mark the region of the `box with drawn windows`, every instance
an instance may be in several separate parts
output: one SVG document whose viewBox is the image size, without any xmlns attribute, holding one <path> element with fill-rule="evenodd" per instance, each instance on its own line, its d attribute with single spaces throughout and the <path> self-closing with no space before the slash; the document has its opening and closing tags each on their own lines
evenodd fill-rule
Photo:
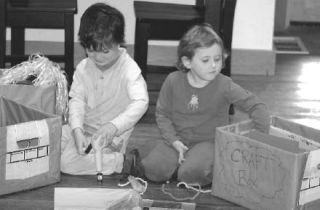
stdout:
<svg viewBox="0 0 320 210">
<path fill-rule="evenodd" d="M 251 120 L 245 121 L 222 127 L 216 128 L 215 149 L 215 158 L 212 194 L 254 210 L 271 210 L 280 209 L 284 210 L 303 209 L 315 209 L 310 207 L 319 202 L 320 194 L 320 130 L 302 124 L 295 121 L 273 116 L 271 122 L 269 133 L 264 133 L 260 132 L 254 128 L 254 124 Z"/>
<path fill-rule="evenodd" d="M 55 183 L 60 181 L 60 146 L 62 121 L 60 116 L 48 114 L 15 102 L 4 97 L 0 96 L 0 195 L 21 191 Z"/>
</svg>

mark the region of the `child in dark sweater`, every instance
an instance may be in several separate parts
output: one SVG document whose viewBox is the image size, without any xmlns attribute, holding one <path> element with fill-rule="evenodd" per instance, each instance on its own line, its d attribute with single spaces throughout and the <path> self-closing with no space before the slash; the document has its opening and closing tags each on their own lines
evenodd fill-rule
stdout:
<svg viewBox="0 0 320 210">
<path fill-rule="evenodd" d="M 231 104 L 249 114 L 250 118 L 255 122 L 257 129 L 264 132 L 268 132 L 270 120 L 266 105 L 251 93 L 233 82 L 232 79 L 221 74 L 221 70 L 224 66 L 226 55 L 222 40 L 208 24 L 201 24 L 193 27 L 184 35 L 180 41 L 178 48 L 178 60 L 177 65 L 180 71 L 174 72 L 168 75 L 162 86 L 156 106 L 156 120 L 164 141 L 160 143 L 142 160 L 142 164 L 145 170 L 145 175 L 149 180 L 156 181 L 165 181 L 170 179 L 175 172 L 179 181 L 195 184 L 206 185 L 212 183 L 214 156 L 214 148 L 215 128 L 219 126 L 223 126 L 227 124 L 229 118 L 228 111 Z"/>
</svg>

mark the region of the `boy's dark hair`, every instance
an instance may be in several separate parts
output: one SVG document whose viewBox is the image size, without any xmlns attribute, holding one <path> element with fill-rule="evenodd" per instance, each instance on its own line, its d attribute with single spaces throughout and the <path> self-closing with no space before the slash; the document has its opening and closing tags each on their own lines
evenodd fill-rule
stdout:
<svg viewBox="0 0 320 210">
<path fill-rule="evenodd" d="M 222 51 L 223 66 L 225 63 L 225 59 L 227 56 L 226 50 L 225 50 L 223 42 L 219 35 L 215 32 L 210 24 L 206 23 L 201 23 L 203 24 L 196 25 L 192 27 L 184 34 L 179 43 L 177 51 L 178 57 L 176 65 L 178 69 L 186 72 L 190 70 L 183 65 L 182 61 L 182 57 L 185 56 L 190 59 L 192 59 L 195 53 L 196 49 L 204 47 L 210 47 L 214 44 L 216 44 L 220 46 Z"/>
<path fill-rule="evenodd" d="M 78 35 L 81 45 L 85 48 L 90 49 L 90 48 L 96 51 L 102 51 L 105 47 L 109 48 L 114 44 L 124 44 L 124 35 L 125 23 L 124 18 L 121 12 L 113 7 L 103 3 L 96 3 L 87 8 L 83 15 L 82 14 Z"/>
</svg>

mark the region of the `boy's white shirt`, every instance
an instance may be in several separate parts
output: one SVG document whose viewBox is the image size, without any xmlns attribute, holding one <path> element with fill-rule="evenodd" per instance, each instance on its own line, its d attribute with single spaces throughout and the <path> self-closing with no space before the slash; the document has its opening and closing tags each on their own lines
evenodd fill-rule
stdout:
<svg viewBox="0 0 320 210">
<path fill-rule="evenodd" d="M 69 95 L 71 98 L 69 105 L 69 122 L 71 129 L 80 128 L 85 131 L 96 130 L 101 126 L 109 122 L 113 123 L 118 130 L 116 136 L 122 135 L 126 131 L 132 131 L 133 127 L 146 111 L 148 107 L 149 100 L 146 83 L 141 74 L 141 70 L 135 62 L 127 53 L 125 49 L 121 48 L 121 54 L 116 63 L 107 70 L 103 72 L 98 69 L 92 61 L 88 58 L 83 59 L 78 65 L 73 77 L 73 81 Z M 129 137 L 127 134 L 125 138 Z"/>
</svg>

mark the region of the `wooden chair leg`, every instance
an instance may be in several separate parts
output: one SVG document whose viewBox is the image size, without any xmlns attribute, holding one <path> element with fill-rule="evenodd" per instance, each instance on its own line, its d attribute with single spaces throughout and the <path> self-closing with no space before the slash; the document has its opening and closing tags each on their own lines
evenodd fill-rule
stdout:
<svg viewBox="0 0 320 210">
<path fill-rule="evenodd" d="M 231 52 L 229 52 L 229 54 L 227 58 L 225 60 L 225 66 L 222 70 L 221 73 L 225 75 L 230 77 L 231 75 Z"/>
<path fill-rule="evenodd" d="M 24 61 L 25 49 L 25 28 L 16 28 L 12 27 L 11 30 L 11 53 L 12 57 L 11 62 L 11 66 L 13 66 Z"/>
<path fill-rule="evenodd" d="M 4 29 L 0 26 L 0 47 L 1 45 L 0 50 L 0 68 L 5 68 L 5 64 L 6 48 L 6 35 L 5 37 L 6 30 L 2 30 Z"/>
<path fill-rule="evenodd" d="M 233 28 L 234 14 L 235 12 L 236 0 L 224 0 L 223 6 L 224 5 L 223 11 L 224 11 L 221 17 L 222 22 L 221 23 L 221 31 L 225 46 L 225 48 L 229 51 L 229 56 L 226 60 L 226 64 L 223 73 L 228 76 L 231 76 L 231 68 L 232 44 Z"/>
<path fill-rule="evenodd" d="M 235 12 L 236 0 L 224 0 L 224 6 L 223 10 L 221 26 L 222 30 L 222 37 L 224 38 L 225 46 L 227 49 L 231 49 L 232 40 L 233 30 L 234 14 Z"/>
<path fill-rule="evenodd" d="M 6 47 L 6 41 L 3 41 L 3 37 L 0 37 L 1 41 L 0 45 L 4 47 L 1 47 L 0 50 L 0 68 L 5 68 L 5 59 L 6 53 L 5 55 L 6 50 L 5 45 Z"/>
<path fill-rule="evenodd" d="M 73 14 L 66 14 L 65 17 L 65 29 L 64 27 L 65 33 L 65 41 L 64 45 L 65 61 L 65 70 L 67 74 L 67 78 L 69 85 L 71 85 L 74 69 L 74 32 L 73 34 L 74 28 L 74 18 Z"/>
<path fill-rule="evenodd" d="M 220 21 L 222 12 L 221 7 L 222 9 L 223 0 L 206 0 L 205 3 L 205 22 L 211 24 L 214 30 L 220 35 L 220 30 L 221 26 Z"/>
<path fill-rule="evenodd" d="M 146 79 L 147 77 L 147 63 L 148 47 L 148 43 L 149 31 L 148 33 L 149 24 L 144 23 L 140 23 L 137 19 L 136 24 L 135 36 L 134 55 L 134 59 L 137 63 L 141 69 L 143 77 Z"/>
<path fill-rule="evenodd" d="M 4 0 L 5 1 L 0 1 L 0 47 L 0 68 L 5 68 L 5 64 L 6 46 L 6 10 L 6 1 Z"/>
</svg>

